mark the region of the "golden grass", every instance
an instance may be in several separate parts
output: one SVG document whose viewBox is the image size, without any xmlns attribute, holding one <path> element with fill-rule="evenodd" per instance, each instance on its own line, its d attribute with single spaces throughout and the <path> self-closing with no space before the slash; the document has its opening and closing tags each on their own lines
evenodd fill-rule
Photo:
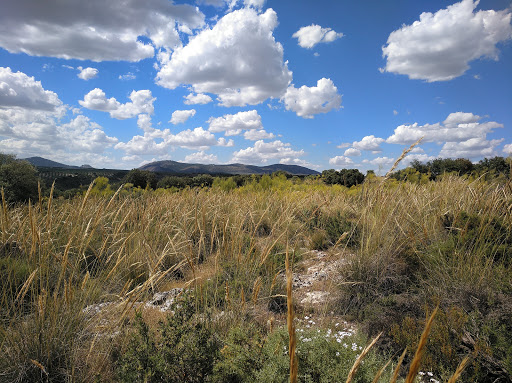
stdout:
<svg viewBox="0 0 512 383">
<path fill-rule="evenodd" d="M 437 306 L 426 323 L 418 345 L 413 359 L 410 366 L 409 371 L 406 378 L 405 383 L 413 383 L 418 373 L 426 344 L 432 325 L 435 316 L 438 310 Z"/>
<path fill-rule="evenodd" d="M 350 383 L 353 379 L 359 367 L 363 360 L 371 349 L 377 342 L 378 340 L 382 335 L 382 333 L 379 333 L 372 341 L 369 345 L 366 346 L 358 357 L 355 361 L 349 373 L 347 378 L 346 383 Z"/>
<path fill-rule="evenodd" d="M 14 280 L 6 280 L 0 287 L 0 306 L 3 316 L 0 325 L 0 368 L 4 368 L 14 381 L 27 372 L 38 368 L 31 360 L 38 361 L 48 374 L 52 374 L 51 355 L 64 352 L 60 345 L 50 341 L 61 338 L 70 354 L 69 364 L 77 364 L 72 376 L 91 376 L 93 367 L 81 365 L 78 355 L 87 355 L 94 344 L 91 333 L 101 318 L 84 318 L 83 309 L 89 305 L 101 302 L 116 302 L 121 310 L 115 321 L 106 323 L 112 333 L 123 319 L 130 316 L 137 303 L 148 299 L 152 293 L 175 287 L 194 287 L 199 305 L 226 310 L 221 302 L 263 307 L 269 298 L 285 292 L 277 277 L 282 271 L 282 255 L 286 248 L 286 273 L 287 319 L 290 338 L 290 378 L 297 377 L 296 345 L 291 281 L 292 275 L 288 247 L 301 250 L 309 245 L 312 218 L 340 212 L 353 216 L 361 238 L 352 264 L 360 266 L 360 275 L 370 275 L 364 267 L 373 266 L 377 277 L 386 276 L 390 260 L 413 243 L 430 243 L 446 237 L 438 220 L 447 212 L 454 215 L 462 211 L 511 222 L 512 214 L 510 208 L 511 190 L 479 181 L 470 182 L 454 177 L 445 177 L 441 181 L 424 185 L 400 184 L 391 180 L 375 185 L 369 184 L 363 189 L 347 190 L 313 183 L 266 191 L 243 188 L 228 193 L 217 190 L 186 190 L 176 193 L 146 193 L 138 197 L 127 195 L 120 189 L 110 199 L 94 196 L 90 187 L 84 196 L 66 200 L 53 199 L 53 186 L 48 201 L 41 197 L 36 205 L 8 206 L 2 189 L 1 237 L 3 246 L 15 248 L 27 269 L 21 282 L 13 287 Z M 506 268 L 497 268 L 478 253 L 462 252 L 431 269 L 439 279 L 426 280 L 422 286 L 429 295 L 438 296 L 453 283 L 478 289 L 495 288 L 508 272 Z M 95 355 L 95 363 L 109 363 L 108 343 L 103 354 Z M 376 281 L 368 279 L 345 281 L 366 288 Z M 337 247 L 351 234 L 343 233 L 336 243 Z M 459 378 L 465 365 L 461 364 L 453 377 Z M 418 366 L 422 351 L 418 349 L 414 360 Z M 397 375 L 403 359 L 403 354 L 395 371 Z M 8 365 L 7 360 L 17 360 L 15 364 Z M 179 270 L 181 277 L 171 276 Z M 266 221 L 268 229 L 260 230 Z"/>
</svg>

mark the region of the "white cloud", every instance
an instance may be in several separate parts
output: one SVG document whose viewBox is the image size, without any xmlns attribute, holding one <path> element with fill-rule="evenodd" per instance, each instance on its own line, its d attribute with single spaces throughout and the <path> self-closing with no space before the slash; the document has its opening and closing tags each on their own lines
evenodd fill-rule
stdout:
<svg viewBox="0 0 512 383">
<path fill-rule="evenodd" d="M 356 141 L 352 143 L 352 146 L 356 149 L 361 150 L 365 150 L 374 152 L 378 152 L 382 151 L 380 144 L 381 144 L 386 141 L 382 138 L 376 137 L 373 135 L 368 135 L 370 136 L 366 136 L 360 141 Z"/>
<path fill-rule="evenodd" d="M 292 165 L 296 165 L 311 168 L 320 168 L 320 166 L 313 164 L 312 164 L 305 160 L 297 158 L 284 158 L 279 161 L 280 164 Z"/>
<path fill-rule="evenodd" d="M 336 156 L 334 157 L 329 159 L 329 164 L 336 166 L 349 166 L 353 165 L 353 160 L 347 157 L 343 156 Z"/>
<path fill-rule="evenodd" d="M 341 143 L 340 145 L 336 145 L 338 146 L 336 147 L 341 149 L 350 147 L 353 144 L 349 143 Z"/>
<path fill-rule="evenodd" d="M 337 88 L 330 79 L 323 78 L 317 81 L 317 87 L 311 87 L 303 86 L 299 88 L 295 88 L 293 85 L 288 88 L 284 96 L 284 100 L 286 109 L 294 111 L 299 116 L 305 118 L 313 118 L 315 114 L 326 113 L 333 109 L 337 109 L 341 107 L 341 96 L 337 92 Z"/>
<path fill-rule="evenodd" d="M 387 41 L 387 45 L 383 47 L 383 55 L 387 60 L 384 71 L 408 75 L 410 79 L 423 79 L 429 82 L 450 80 L 463 74 L 469 67 L 469 62 L 482 57 L 486 57 L 498 60 L 498 50 L 495 44 L 512 38 L 511 14 L 509 10 L 499 11 L 490 10 L 473 12 L 480 1 L 463 0 L 433 14 L 428 12 L 420 14 L 420 20 L 415 22 L 411 25 L 406 25 L 390 34 Z"/>
<path fill-rule="evenodd" d="M 184 104 L 188 105 L 203 104 L 207 104 L 213 101 L 211 97 L 208 95 L 201 93 L 195 95 L 191 93 L 190 95 L 184 96 L 185 99 Z"/>
<path fill-rule="evenodd" d="M 377 158 L 370 160 L 363 160 L 363 163 L 368 164 L 370 164 L 380 166 L 389 165 L 394 163 L 396 161 L 392 158 L 388 157 L 377 157 Z"/>
<path fill-rule="evenodd" d="M 399 112 L 397 110 L 393 110 L 393 113 L 395 116 L 398 115 Z"/>
<path fill-rule="evenodd" d="M 291 148 L 289 143 L 284 143 L 279 140 L 267 143 L 262 140 L 254 142 L 254 146 L 234 152 L 232 161 L 239 163 L 265 163 L 270 160 L 279 160 L 287 158 L 294 158 L 299 157 L 305 154 L 303 150 L 296 151 Z"/>
<path fill-rule="evenodd" d="M 503 139 L 488 140 L 484 137 L 476 137 L 460 142 L 446 142 L 443 146 L 439 154 L 439 157 L 448 158 L 464 158 L 473 159 L 483 157 L 493 157 L 498 155 L 496 147 L 503 142 Z"/>
<path fill-rule="evenodd" d="M 255 109 L 250 111 L 240 112 L 236 114 L 227 114 L 221 117 L 216 118 L 212 117 L 208 120 L 209 126 L 209 131 L 214 133 L 225 132 L 226 136 L 238 135 L 244 130 L 260 130 L 264 128 L 261 121 L 261 117 Z"/>
<path fill-rule="evenodd" d="M 443 123 L 428 124 L 422 125 L 415 123 L 411 125 L 400 125 L 394 130 L 394 134 L 389 137 L 385 142 L 396 144 L 410 144 L 423 137 L 423 142 L 460 142 L 475 138 L 480 138 L 484 137 L 495 129 L 504 127 L 503 125 L 496 122 L 488 122 L 480 123 L 481 117 L 470 113 L 455 112 L 449 115 Z"/>
<path fill-rule="evenodd" d="M 101 154 L 117 142 L 117 138 L 108 136 L 103 130 L 101 126 L 93 122 L 87 117 L 79 115 L 65 123 L 61 121 L 66 117 L 64 108 L 58 108 L 54 111 L 44 111 L 18 107 L 6 109 L 0 109 L 0 138 L 0 152 L 14 152 L 21 157 L 40 156 L 57 160 L 61 159 L 72 159 L 73 163 L 91 153 L 91 160 L 86 162 L 93 164 L 95 157 L 97 163 L 102 158 Z"/>
<path fill-rule="evenodd" d="M 259 130 L 250 130 L 245 132 L 243 137 L 247 140 L 255 141 L 267 139 L 272 139 L 276 137 L 273 133 L 267 132 L 263 129 Z"/>
<path fill-rule="evenodd" d="M 345 149 L 344 156 L 361 156 L 361 151 L 357 149 L 353 148 L 350 148 L 346 150 Z"/>
<path fill-rule="evenodd" d="M 99 72 L 98 69 L 90 67 L 84 68 L 80 66 L 76 68 L 80 71 L 77 75 L 80 79 L 86 80 L 86 81 L 91 79 L 96 78 Z"/>
<path fill-rule="evenodd" d="M 150 90 L 146 90 L 132 91 L 129 97 L 132 101 L 124 104 L 119 103 L 114 97 L 107 99 L 103 90 L 96 88 L 85 95 L 83 100 L 79 101 L 80 105 L 88 109 L 109 112 L 112 118 L 121 119 L 125 119 L 132 118 L 141 113 L 152 114 L 154 111 L 153 103 L 156 98 L 153 98 Z"/>
<path fill-rule="evenodd" d="M 298 43 L 301 47 L 310 49 L 314 47 L 317 43 L 324 43 L 331 42 L 339 38 L 343 37 L 343 33 L 338 33 L 330 28 L 322 28 L 320 25 L 313 24 L 309 26 L 302 27 L 296 32 L 291 36 L 298 39 Z"/>
<path fill-rule="evenodd" d="M 270 97 L 281 97 L 292 79 L 292 74 L 288 69 L 287 63 L 283 63 L 283 46 L 274 40 L 273 31 L 277 25 L 277 15 L 271 8 L 259 14 L 253 8 L 243 8 L 227 14 L 211 29 L 205 29 L 190 40 L 187 46 L 176 48 L 168 60 L 165 56 L 159 56 L 161 68 L 157 76 L 157 84 L 173 90 L 178 86 L 190 84 L 195 92 L 216 94 L 222 106 L 241 106 L 258 104 Z"/>
<path fill-rule="evenodd" d="M 131 72 L 129 72 L 123 75 L 119 75 L 119 77 L 118 78 L 123 81 L 127 81 L 136 79 L 136 76 Z"/>
<path fill-rule="evenodd" d="M 30 77 L 19 71 L 15 73 L 8 67 L 0 67 L 0 108 L 6 108 L 17 107 L 40 110 L 53 111 L 62 104 L 55 92 L 50 91 L 43 89 L 40 81 L 36 81 L 34 77 Z"/>
<path fill-rule="evenodd" d="M 137 135 L 127 142 L 121 142 L 116 145 L 115 149 L 123 150 L 127 155 L 164 155 L 178 147 L 193 149 L 205 150 L 212 146 L 234 146 L 233 140 L 227 140 L 223 138 L 216 139 L 214 135 L 201 127 L 181 131 L 176 134 L 172 134 L 169 129 L 162 130 L 151 128 L 147 130 L 148 124 L 146 120 L 138 126 L 144 130 L 144 136 Z"/>
<path fill-rule="evenodd" d="M 154 56 L 155 48 L 173 49 L 181 44 L 176 27 L 177 23 L 194 29 L 204 25 L 204 16 L 196 7 L 189 5 L 178 5 L 166 0 L 156 0 L 140 1 L 136 0 L 116 1 L 91 0 L 85 1 L 79 0 L 53 1 L 45 2 L 44 6 L 31 0 L 8 0 L 4 5 L 0 14 L 0 46 L 12 53 L 24 53 L 34 56 L 48 56 L 69 59 L 91 60 L 95 61 L 118 60 L 137 61 Z M 152 44 L 142 42 L 138 37 L 145 37 L 151 40 Z"/>
<path fill-rule="evenodd" d="M 508 144 L 504 145 L 503 149 L 503 153 L 510 155 L 512 155 L 512 143 L 510 144 Z"/>
<path fill-rule="evenodd" d="M 189 163 L 200 163 L 207 164 L 218 163 L 218 159 L 216 155 L 212 154 L 207 154 L 203 151 L 199 151 L 188 155 L 185 158 L 184 162 Z"/>
<path fill-rule="evenodd" d="M 217 145 L 220 146 L 228 147 L 232 147 L 234 146 L 234 142 L 233 139 L 226 140 L 224 137 L 222 137 L 217 140 Z"/>
<path fill-rule="evenodd" d="M 189 129 L 182 131 L 175 135 L 170 135 L 164 138 L 164 142 L 170 145 L 174 146 L 178 146 L 186 148 L 200 148 L 214 146 L 218 144 L 217 140 L 214 135 L 200 127 L 191 130 Z"/>
<path fill-rule="evenodd" d="M 486 122 L 482 122 L 482 117 L 470 113 L 456 112 L 449 115 L 444 121 L 431 124 L 420 125 L 417 123 L 410 125 L 400 125 L 394 130 L 394 134 L 389 137 L 385 142 L 396 144 L 410 144 L 423 137 L 422 143 L 433 142 L 443 146 L 438 156 L 445 158 L 465 158 L 474 159 L 479 157 L 492 156 L 497 155 L 496 148 L 504 139 L 492 140 L 487 140 L 487 134 L 491 133 L 498 128 L 503 128 L 503 125 L 492 121 Z"/>
<path fill-rule="evenodd" d="M 190 109 L 192 110 L 177 110 L 172 113 L 172 117 L 170 121 L 172 123 L 175 125 L 181 123 L 185 123 L 188 119 L 192 117 L 196 114 L 196 110 L 194 109 Z"/>
</svg>

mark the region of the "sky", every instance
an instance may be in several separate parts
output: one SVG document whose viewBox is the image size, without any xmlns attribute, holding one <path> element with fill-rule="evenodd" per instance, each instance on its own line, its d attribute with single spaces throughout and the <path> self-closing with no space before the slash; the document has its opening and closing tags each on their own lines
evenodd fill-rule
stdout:
<svg viewBox="0 0 512 383">
<path fill-rule="evenodd" d="M 300 0 L 198 0 L 194 1 L 146 0 L 105 1 L 101 0 L 3 0 L 0 6 L 0 152 L 16 154 L 20 158 L 39 156 L 71 165 L 87 164 L 100 168 L 132 169 L 159 159 L 193 163 L 296 164 L 318 170 L 352 168 L 384 174 L 405 148 L 422 138 L 401 166 L 415 159 L 425 162 L 437 158 L 468 158 L 475 163 L 485 157 L 512 156 L 512 4 L 510 0 L 453 1 L 369 0 L 364 1 Z"/>
</svg>

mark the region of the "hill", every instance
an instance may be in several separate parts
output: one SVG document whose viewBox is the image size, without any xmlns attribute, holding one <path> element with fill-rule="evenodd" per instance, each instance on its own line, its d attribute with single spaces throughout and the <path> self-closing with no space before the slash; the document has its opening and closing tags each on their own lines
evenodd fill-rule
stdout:
<svg viewBox="0 0 512 383">
<path fill-rule="evenodd" d="M 291 165 L 277 164 L 265 166 L 261 166 L 238 164 L 217 165 L 213 164 L 208 165 L 202 164 L 195 164 L 183 163 L 169 160 L 153 162 L 142 166 L 138 169 L 162 173 L 187 174 L 268 174 L 278 171 L 284 171 L 294 175 L 315 175 L 320 172 L 296 165 Z"/>
<path fill-rule="evenodd" d="M 32 157 L 28 158 L 22 159 L 27 161 L 33 165 L 37 167 L 57 168 L 72 169 L 76 169 L 80 168 L 77 166 L 73 166 L 60 163 L 40 157 Z"/>
</svg>

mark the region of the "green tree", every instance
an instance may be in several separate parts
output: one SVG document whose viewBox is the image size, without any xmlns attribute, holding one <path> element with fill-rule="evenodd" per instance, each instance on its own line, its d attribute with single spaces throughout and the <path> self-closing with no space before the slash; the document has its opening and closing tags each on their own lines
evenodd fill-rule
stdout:
<svg viewBox="0 0 512 383">
<path fill-rule="evenodd" d="M 134 187 L 139 187 L 144 189 L 148 186 L 154 189 L 157 185 L 157 181 L 155 173 L 149 171 L 137 169 L 133 169 L 126 175 L 125 180 L 126 183 L 130 183 L 134 185 Z"/>
<path fill-rule="evenodd" d="M 0 188 L 4 188 L 5 198 L 9 203 L 24 202 L 28 201 L 29 199 L 36 200 L 38 197 L 38 182 L 37 171 L 33 165 L 26 161 L 21 160 L 17 160 L 15 155 L 3 154 L 0 153 Z"/>
<path fill-rule="evenodd" d="M 113 194 L 113 192 L 109 183 L 109 179 L 106 177 L 97 177 L 94 181 L 94 185 L 91 191 L 91 194 L 94 195 L 105 196 L 109 196 Z"/>
</svg>

